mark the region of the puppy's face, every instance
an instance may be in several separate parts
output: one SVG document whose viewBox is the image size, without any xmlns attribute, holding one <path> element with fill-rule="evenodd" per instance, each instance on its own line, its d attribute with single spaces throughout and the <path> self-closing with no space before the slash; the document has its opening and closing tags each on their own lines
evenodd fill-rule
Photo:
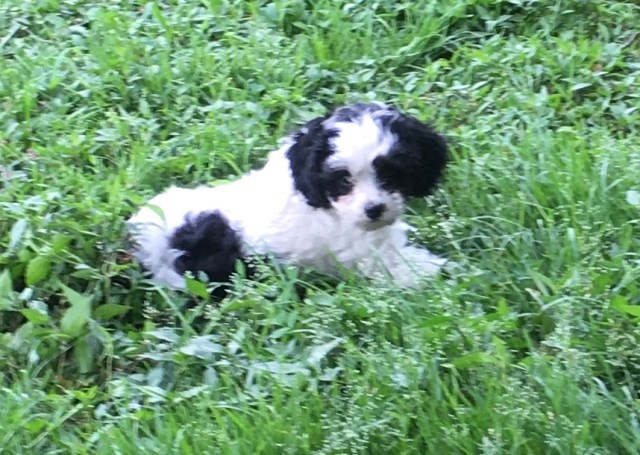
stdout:
<svg viewBox="0 0 640 455">
<path fill-rule="evenodd" d="M 406 198 L 427 195 L 436 184 L 446 163 L 447 149 L 444 139 L 418 120 L 380 104 L 354 104 L 338 109 L 326 116 L 312 120 L 293 136 L 293 142 L 288 152 L 295 188 L 304 195 L 308 204 L 315 208 L 332 210 L 345 221 L 365 230 L 374 230 L 388 225 L 396 221 L 403 211 Z"/>
<path fill-rule="evenodd" d="M 397 140 L 388 129 L 381 127 L 380 120 L 372 115 L 364 115 L 345 122 L 342 116 L 338 115 L 327 120 L 324 124 L 331 131 L 335 131 L 335 135 L 328 141 L 333 152 L 328 156 L 322 165 L 322 169 L 326 198 L 340 217 L 353 224 L 366 230 L 373 230 L 393 223 L 401 214 L 404 208 L 404 197 L 399 189 L 382 180 L 379 170 L 374 164 L 377 158 L 388 156 Z"/>
</svg>

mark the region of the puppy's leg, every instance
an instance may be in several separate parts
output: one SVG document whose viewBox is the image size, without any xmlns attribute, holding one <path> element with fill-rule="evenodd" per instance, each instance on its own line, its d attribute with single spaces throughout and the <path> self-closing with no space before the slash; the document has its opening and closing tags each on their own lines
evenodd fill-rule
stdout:
<svg viewBox="0 0 640 455">
<path fill-rule="evenodd" d="M 391 279 L 402 287 L 416 287 L 423 279 L 431 277 L 440 271 L 443 266 L 447 263 L 447 259 L 435 255 L 423 248 L 409 244 L 406 232 L 412 229 L 409 225 L 398 221 L 383 231 L 384 240 L 371 255 L 360 262 L 359 269 L 368 277 L 378 279 Z"/>
<path fill-rule="evenodd" d="M 431 277 L 440 271 L 447 261 L 446 259 L 433 254 L 424 248 L 408 245 L 397 248 L 387 248 L 381 251 L 379 250 L 375 252 L 369 257 L 359 263 L 358 268 L 364 275 L 375 280 L 388 280 L 390 277 L 394 282 L 403 287 L 416 287 L 423 279 Z"/>
<path fill-rule="evenodd" d="M 395 281 L 402 286 L 407 287 L 413 287 L 419 284 L 420 280 L 431 277 L 438 273 L 448 260 L 433 254 L 426 249 L 410 245 L 406 245 L 397 252 L 397 254 L 391 256 L 387 264 L 387 269 Z"/>
</svg>

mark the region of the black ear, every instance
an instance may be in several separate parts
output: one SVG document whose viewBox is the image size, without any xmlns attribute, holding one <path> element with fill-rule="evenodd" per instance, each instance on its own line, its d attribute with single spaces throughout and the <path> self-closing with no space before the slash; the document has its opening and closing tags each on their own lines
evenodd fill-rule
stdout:
<svg viewBox="0 0 640 455">
<path fill-rule="evenodd" d="M 390 132 L 397 136 L 397 141 L 388 155 L 376 158 L 373 163 L 378 177 L 389 190 L 398 191 L 406 197 L 415 197 L 426 196 L 432 192 L 441 178 L 448 159 L 448 148 L 444 137 L 432 130 L 430 126 L 410 116 L 399 114 L 389 125 Z"/>
<path fill-rule="evenodd" d="M 333 152 L 329 142 L 338 133 L 332 129 L 327 129 L 323 123 L 327 116 L 312 120 L 293 135 L 293 144 L 287 152 L 295 188 L 302 193 L 310 206 L 317 208 L 330 208 L 331 204 L 327 195 L 323 175 L 323 163 Z"/>
</svg>

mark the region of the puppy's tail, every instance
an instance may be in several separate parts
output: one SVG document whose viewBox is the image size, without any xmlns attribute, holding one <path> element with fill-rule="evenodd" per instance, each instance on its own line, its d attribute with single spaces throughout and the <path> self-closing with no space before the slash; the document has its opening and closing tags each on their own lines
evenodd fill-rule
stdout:
<svg viewBox="0 0 640 455">
<path fill-rule="evenodd" d="M 176 272 L 174 265 L 176 258 L 181 254 L 177 251 L 171 249 L 169 245 L 170 231 L 149 208 L 145 207 L 127 222 L 130 234 L 129 236 L 135 257 L 146 273 L 150 275 L 153 281 L 162 285 L 167 285 L 174 288 L 182 288 L 184 284 L 183 276 Z"/>
</svg>

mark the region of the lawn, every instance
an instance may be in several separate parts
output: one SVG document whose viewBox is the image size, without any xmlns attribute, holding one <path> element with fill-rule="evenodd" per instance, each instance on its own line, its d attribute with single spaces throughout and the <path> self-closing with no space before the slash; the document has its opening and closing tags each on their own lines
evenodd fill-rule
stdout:
<svg viewBox="0 0 640 455">
<path fill-rule="evenodd" d="M 408 0 L 396 2 L 373 0 L 170 0 L 147 3 L 121 0 L 1 0 L 0 13 L 0 452 L 15 454 L 308 454 L 640 454 L 640 3 L 611 0 Z M 171 184 L 194 185 L 233 178 L 262 163 L 282 135 L 331 106 L 374 99 L 390 103 L 433 124 L 448 136 L 453 154 L 445 182 L 433 196 L 411 202 L 407 219 L 417 227 L 413 241 L 454 260 L 458 266 L 411 292 L 353 276 L 335 284 L 302 271 L 264 267 L 254 282 L 237 277 L 232 295 L 221 302 L 210 302 L 196 281 L 185 294 L 152 286 L 130 259 L 123 221 L 146 199 Z"/>
</svg>

